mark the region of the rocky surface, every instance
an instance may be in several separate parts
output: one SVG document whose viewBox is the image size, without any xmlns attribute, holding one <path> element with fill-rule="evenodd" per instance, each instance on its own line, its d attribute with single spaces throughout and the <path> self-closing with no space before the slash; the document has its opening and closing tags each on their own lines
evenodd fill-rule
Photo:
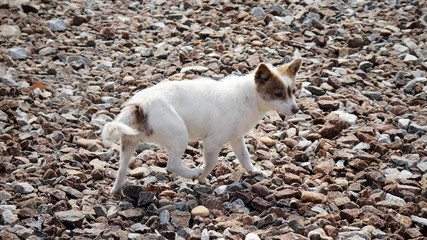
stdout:
<svg viewBox="0 0 427 240">
<path fill-rule="evenodd" d="M 0 238 L 11 239 L 246 239 L 423 239 L 427 234 L 427 61 L 426 4 L 425 0 L 345 1 L 292 0 L 284 1 L 201 0 L 169 1 L 90 1 L 2 0 L 0 10 Z M 263 61 L 278 65 L 289 61 L 297 49 L 305 61 L 298 79 L 300 113 L 292 117 L 269 113 L 245 139 L 257 167 L 266 171 L 269 177 L 250 177 L 241 168 L 229 146 L 222 148 L 217 166 L 206 185 L 175 177 L 164 170 L 168 156 L 160 147 L 149 144 L 141 145 L 130 167 L 130 176 L 122 198 L 107 194 L 118 171 L 117 145 L 105 146 L 99 138 L 101 127 L 119 112 L 121 104 L 136 91 L 158 83 L 164 79 L 175 80 L 205 76 L 218 79 L 230 74 L 246 74 Z M 182 160 L 190 168 L 201 164 L 200 142 L 190 143 Z"/>
</svg>

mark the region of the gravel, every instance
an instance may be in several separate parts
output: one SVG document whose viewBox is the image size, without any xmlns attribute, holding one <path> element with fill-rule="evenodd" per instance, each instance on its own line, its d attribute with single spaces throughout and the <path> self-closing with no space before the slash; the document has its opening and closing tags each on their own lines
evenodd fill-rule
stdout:
<svg viewBox="0 0 427 240">
<path fill-rule="evenodd" d="M 0 90 L 0 238 L 9 239 L 310 239 L 420 239 L 427 235 L 427 76 L 425 6 L 424 1 L 255 1 L 77 1 L 6 0 L 1 3 L 0 14 Z M 290 61 L 297 49 L 303 59 L 302 68 L 297 78 L 299 114 L 290 118 L 270 112 L 244 139 L 256 167 L 265 171 L 267 176 L 250 177 L 240 166 L 229 146 L 222 147 L 218 163 L 205 185 L 175 176 L 165 170 L 168 156 L 164 149 L 152 144 L 143 144 L 138 148 L 130 165 L 129 178 L 121 197 L 110 195 L 109 191 L 117 175 L 119 145 L 103 143 L 99 137 L 103 125 L 115 118 L 124 102 L 137 91 L 166 80 L 176 81 L 201 77 L 221 78 L 231 74 L 249 74 L 261 61 L 279 65 Z M 201 165 L 201 141 L 191 141 L 183 157 L 183 163 L 191 168 Z"/>
</svg>

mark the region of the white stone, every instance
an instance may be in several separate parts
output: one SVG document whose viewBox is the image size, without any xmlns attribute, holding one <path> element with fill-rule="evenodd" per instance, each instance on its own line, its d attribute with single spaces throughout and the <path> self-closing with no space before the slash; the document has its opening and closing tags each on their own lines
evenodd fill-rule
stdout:
<svg viewBox="0 0 427 240">
<path fill-rule="evenodd" d="M 256 234 L 254 233 L 250 233 L 246 235 L 245 240 L 261 240 L 259 236 Z"/>
<path fill-rule="evenodd" d="M 209 70 L 209 68 L 202 66 L 190 66 L 182 68 L 180 72 L 183 73 L 190 72 L 188 71 L 197 72 L 205 72 Z"/>
<path fill-rule="evenodd" d="M 401 206 L 405 205 L 406 203 L 407 202 L 403 199 L 397 196 L 387 193 L 385 199 L 385 200 L 394 202 L 400 205 Z"/>
<path fill-rule="evenodd" d="M 398 127 L 401 129 L 406 129 L 404 130 L 408 129 L 409 125 L 411 121 L 410 119 L 399 119 L 398 122 Z"/>
</svg>

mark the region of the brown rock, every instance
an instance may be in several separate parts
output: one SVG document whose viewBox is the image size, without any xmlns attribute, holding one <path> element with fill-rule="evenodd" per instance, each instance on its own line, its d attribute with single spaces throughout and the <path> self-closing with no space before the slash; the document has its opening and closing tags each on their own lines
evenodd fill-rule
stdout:
<svg viewBox="0 0 427 240">
<path fill-rule="evenodd" d="M 286 189 L 279 191 L 274 194 L 278 199 L 289 198 L 297 197 L 298 196 L 298 192 L 294 190 L 290 189 Z"/>
<path fill-rule="evenodd" d="M 348 46 L 352 48 L 362 48 L 364 45 L 364 41 L 362 37 L 358 35 L 356 35 L 351 37 L 350 37 L 348 41 L 347 42 Z"/>
<path fill-rule="evenodd" d="M 171 212 L 171 220 L 170 220 L 173 225 L 178 228 L 185 228 L 189 227 L 189 223 L 191 216 L 191 214 L 190 213 L 185 211 L 176 210 Z"/>
<path fill-rule="evenodd" d="M 409 202 L 402 206 L 400 207 L 399 212 L 400 214 L 408 216 L 415 215 L 419 212 L 419 208 L 417 204 L 413 202 Z"/>
<path fill-rule="evenodd" d="M 285 138 L 284 140 L 284 144 L 290 148 L 293 148 L 298 145 L 298 141 L 294 139 L 290 138 Z"/>
<path fill-rule="evenodd" d="M 252 200 L 251 205 L 253 208 L 261 212 L 271 207 L 271 203 L 259 197 L 257 197 Z"/>
<path fill-rule="evenodd" d="M 115 34 L 112 28 L 110 27 L 106 27 L 101 30 L 100 35 L 106 39 L 111 40 L 113 40 L 115 38 Z"/>
<path fill-rule="evenodd" d="M 360 212 L 360 209 L 345 209 L 340 212 L 340 216 L 342 219 L 346 219 L 351 223 L 353 222 L 355 218 L 357 218 Z"/>
<path fill-rule="evenodd" d="M 332 138 L 338 135 L 341 131 L 349 126 L 348 123 L 338 117 L 336 114 L 332 113 L 326 117 L 327 122 L 321 129 L 319 133 L 323 136 L 322 137 L 328 138 Z"/>
<path fill-rule="evenodd" d="M 270 194 L 270 190 L 265 186 L 261 184 L 255 184 L 252 188 L 252 192 L 253 192 L 259 196 L 264 198 L 265 197 L 269 195 Z"/>
<path fill-rule="evenodd" d="M 302 191 L 301 194 L 301 199 L 304 201 L 318 203 L 322 203 L 326 202 L 327 198 L 326 195 L 319 193 L 306 191 Z"/>
</svg>

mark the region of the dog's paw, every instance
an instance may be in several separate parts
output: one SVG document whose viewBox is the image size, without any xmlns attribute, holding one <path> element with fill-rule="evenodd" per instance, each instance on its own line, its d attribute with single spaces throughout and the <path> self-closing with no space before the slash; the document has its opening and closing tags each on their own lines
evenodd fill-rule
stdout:
<svg viewBox="0 0 427 240">
<path fill-rule="evenodd" d="M 251 171 L 249 171 L 249 174 L 252 176 L 261 175 L 265 177 L 267 177 L 267 174 L 263 171 L 259 169 L 255 169 Z"/>
<path fill-rule="evenodd" d="M 113 187 L 110 191 L 110 194 L 117 195 L 121 196 L 123 192 L 122 193 L 122 188 L 117 188 Z"/>
<path fill-rule="evenodd" d="M 203 172 L 203 168 L 198 167 L 200 168 L 195 168 L 191 169 L 192 173 L 191 172 L 192 177 L 190 177 L 194 180 L 199 178 L 199 177 Z"/>
<path fill-rule="evenodd" d="M 207 178 L 206 177 L 202 177 L 202 176 L 198 178 L 199 183 L 204 184 L 208 183 L 207 182 Z"/>
</svg>

